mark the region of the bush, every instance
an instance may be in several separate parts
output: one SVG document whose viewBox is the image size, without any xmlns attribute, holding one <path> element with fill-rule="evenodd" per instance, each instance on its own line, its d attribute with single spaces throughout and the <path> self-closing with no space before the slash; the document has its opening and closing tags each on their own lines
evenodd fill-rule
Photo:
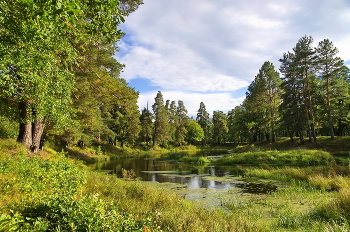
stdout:
<svg viewBox="0 0 350 232">
<path fill-rule="evenodd" d="M 37 157 L 28 158 L 15 156 L 14 158 L 8 158 L 0 162 L 0 179 L 4 179 L 0 183 L 0 194 L 7 194 L 15 193 L 22 194 L 31 194 L 35 193 L 39 195 L 42 193 L 48 194 L 48 193 L 71 194 L 76 192 L 79 186 L 86 182 L 84 172 L 66 158 L 62 157 L 55 161 L 47 160 Z"/>
<path fill-rule="evenodd" d="M 19 129 L 18 123 L 11 121 L 5 117 L 1 116 L 0 117 L 0 137 L 3 138 L 7 139 L 12 138 L 16 138 L 18 134 L 18 127 Z"/>
<path fill-rule="evenodd" d="M 0 162 L 0 194 L 3 205 L 0 215 L 0 231 L 119 231 L 140 231 L 143 229 L 155 229 L 154 219 L 146 215 L 141 218 L 137 218 L 125 212 L 121 211 L 111 200 L 107 200 L 96 193 L 81 195 L 79 190 L 86 183 L 87 179 L 86 173 L 73 162 L 67 158 L 62 154 L 57 155 L 56 160 L 48 160 L 37 157 L 33 157 L 29 158 L 25 155 L 17 155 L 12 158 L 8 156 L 3 158 Z"/>
</svg>

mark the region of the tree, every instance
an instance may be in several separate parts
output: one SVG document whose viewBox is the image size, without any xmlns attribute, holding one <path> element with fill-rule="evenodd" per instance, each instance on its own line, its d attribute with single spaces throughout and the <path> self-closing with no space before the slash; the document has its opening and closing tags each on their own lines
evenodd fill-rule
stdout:
<svg viewBox="0 0 350 232">
<path fill-rule="evenodd" d="M 155 102 L 152 107 L 155 118 L 154 125 L 153 142 L 153 146 L 154 146 L 158 143 L 162 144 L 164 147 L 167 137 L 168 128 L 167 130 L 168 123 L 168 120 L 167 113 L 166 109 L 164 105 L 163 95 L 162 95 L 161 91 L 158 91 L 157 96 L 156 94 Z"/>
<path fill-rule="evenodd" d="M 190 120 L 186 125 L 186 132 L 187 130 L 186 137 L 186 141 L 190 143 L 198 142 L 203 140 L 204 138 L 204 132 L 201 126 L 195 121 L 194 120 Z"/>
<path fill-rule="evenodd" d="M 299 133 L 301 143 L 304 143 L 304 136 L 305 130 L 309 136 L 310 140 L 317 143 L 315 127 L 315 98 L 312 97 L 316 95 L 317 89 L 317 84 L 314 72 L 315 68 L 314 56 L 315 52 L 312 47 L 313 40 L 311 36 L 310 37 L 304 36 L 298 42 L 294 48 L 292 53 L 290 52 L 284 54 L 282 59 L 280 59 L 281 64 L 280 71 L 284 75 L 282 86 L 284 92 L 281 107 L 283 114 L 282 118 L 284 122 L 284 125 L 289 127 L 290 133 L 292 138 L 294 132 Z"/>
<path fill-rule="evenodd" d="M 133 88 L 127 87 L 123 92 L 123 93 L 120 97 L 121 102 L 116 102 L 113 107 L 110 111 L 113 117 L 115 123 L 109 128 L 115 133 L 116 140 L 120 142 L 122 147 L 126 142 L 130 145 L 134 145 L 135 141 L 138 139 L 141 128 L 140 123 L 140 113 L 138 107 L 136 103 L 138 98 L 138 92 L 135 92 Z"/>
<path fill-rule="evenodd" d="M 20 124 L 18 140 L 34 151 L 38 151 L 41 137 L 47 121 L 54 121 L 59 124 L 68 117 L 71 102 L 70 93 L 74 86 L 75 79 L 71 69 L 76 66 L 80 66 L 82 61 L 78 51 L 84 50 L 85 44 L 99 44 L 103 41 L 114 42 L 120 37 L 121 32 L 116 30 L 117 25 L 124 20 L 118 6 L 118 1 L 111 0 L 101 1 L 26 1 L 22 0 L 12 1 L 6 0 L 1 2 L 0 15 L 0 38 L 2 42 L 0 46 L 0 55 L 2 62 L 0 66 L 0 90 L 2 98 L 10 98 L 14 104 L 10 106 L 13 110 L 17 104 L 18 120 Z"/>
<path fill-rule="evenodd" d="M 196 119 L 199 125 L 200 125 L 204 132 L 204 137 L 202 141 L 203 144 L 210 139 L 210 131 L 211 123 L 209 117 L 210 116 L 208 112 L 206 111 L 206 107 L 204 103 L 202 102 L 200 103 L 200 107 L 198 110 Z"/>
<path fill-rule="evenodd" d="M 142 141 L 146 142 L 147 146 L 149 145 L 149 141 L 150 141 L 152 137 L 153 125 L 153 121 L 152 123 L 153 118 L 153 114 L 149 111 L 148 107 L 148 103 L 147 106 L 147 108 L 144 108 L 141 113 L 140 120 L 141 126 L 140 137 L 142 140 Z"/>
<path fill-rule="evenodd" d="M 108 140 L 111 144 L 115 144 L 115 133 L 111 128 L 116 121 L 114 111 L 117 105 L 122 107 L 125 104 L 133 98 L 132 90 L 128 87 L 126 82 L 118 77 L 121 71 L 124 66 L 117 62 L 113 57 L 116 49 L 114 45 L 104 44 L 97 46 L 89 44 L 85 46 L 89 49 L 80 52 L 80 56 L 84 58 L 84 64 L 79 67 L 75 67 L 74 71 L 75 81 L 74 88 L 71 93 L 72 104 L 71 106 L 74 110 L 70 116 L 74 121 L 74 130 L 65 131 L 64 136 L 64 140 L 74 143 L 81 141 L 88 142 L 95 138 Z"/>
<path fill-rule="evenodd" d="M 347 77 L 346 72 L 346 68 L 342 59 L 336 56 L 338 49 L 334 46 L 332 42 L 326 39 L 321 41 L 315 49 L 316 53 L 317 73 L 318 76 L 321 80 L 321 86 L 324 98 L 323 100 L 324 104 L 321 105 L 327 115 L 328 126 L 330 135 L 332 140 L 334 140 L 334 119 L 338 119 L 341 118 L 340 111 L 339 107 L 344 107 L 338 104 L 340 100 L 349 99 L 348 90 L 348 84 L 346 80 Z"/>
<path fill-rule="evenodd" d="M 313 96 L 316 88 L 314 79 L 315 75 L 313 74 L 314 68 L 314 56 L 315 52 L 312 47 L 313 39 L 311 36 L 304 36 L 299 40 L 294 49 L 295 55 L 295 60 L 300 79 L 302 80 L 303 86 L 304 103 L 306 107 L 306 114 L 307 114 L 309 130 L 311 130 L 311 133 L 308 133 L 310 138 L 312 137 L 315 144 L 317 141 L 315 129 L 315 122 L 314 103 Z"/>
<path fill-rule="evenodd" d="M 268 140 L 272 139 L 272 142 L 275 142 L 276 136 L 275 130 L 278 117 L 277 110 L 279 105 L 281 101 L 280 98 L 281 92 L 279 87 L 281 82 L 279 78 L 279 73 L 275 69 L 273 64 L 267 61 L 265 61 L 254 80 L 249 86 L 246 94 L 246 98 L 243 104 L 247 110 L 248 122 L 249 124 L 254 125 L 251 129 L 255 132 L 254 137 L 255 138 L 259 137 L 259 141 L 263 140 L 264 134 Z"/>
<path fill-rule="evenodd" d="M 167 129 L 168 129 L 167 135 L 168 135 L 167 141 L 170 142 L 175 142 L 176 138 L 177 119 L 177 109 L 176 102 L 174 101 L 167 100 L 166 103 L 165 108 L 166 106 L 168 121 L 168 125 Z"/>
<path fill-rule="evenodd" d="M 213 114 L 213 139 L 217 141 L 219 144 L 225 141 L 226 135 L 228 131 L 227 122 L 227 115 L 225 114 L 221 111 L 214 111 Z"/>
<path fill-rule="evenodd" d="M 240 143 L 251 139 L 248 126 L 249 124 L 247 120 L 247 113 L 245 108 L 242 103 L 240 106 L 237 106 L 232 110 L 228 112 L 227 122 L 229 131 L 228 132 L 228 139 L 235 142 Z"/>
<path fill-rule="evenodd" d="M 187 115 L 187 111 L 188 112 L 185 107 L 183 101 L 179 100 L 178 102 L 178 106 L 176 112 L 176 123 L 175 140 L 176 144 L 181 145 L 183 145 L 184 144 L 187 131 L 186 129 L 186 125 L 189 119 Z"/>
</svg>

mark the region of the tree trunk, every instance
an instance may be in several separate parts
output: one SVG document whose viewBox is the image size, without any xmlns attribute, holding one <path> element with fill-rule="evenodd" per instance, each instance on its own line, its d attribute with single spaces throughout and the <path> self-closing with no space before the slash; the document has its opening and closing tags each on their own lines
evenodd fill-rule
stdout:
<svg viewBox="0 0 350 232">
<path fill-rule="evenodd" d="M 289 133 L 290 139 L 290 140 L 293 144 L 294 142 L 293 132 L 291 132 Z"/>
<path fill-rule="evenodd" d="M 344 127 L 341 119 L 338 119 L 338 136 L 343 136 L 343 131 Z"/>
<path fill-rule="evenodd" d="M 20 120 L 19 133 L 17 139 L 17 141 L 23 144 L 27 147 L 28 147 L 29 149 L 32 144 L 32 124 L 30 121 L 30 113 L 28 113 L 29 103 L 27 102 L 19 102 L 18 106 L 19 108 L 19 116 Z"/>
<path fill-rule="evenodd" d="M 304 135 L 302 131 L 301 130 L 299 137 L 300 135 L 300 144 L 303 145 L 304 143 Z"/>
<path fill-rule="evenodd" d="M 19 133 L 17 139 L 17 141 L 23 144 L 34 153 L 37 153 L 41 147 L 42 137 L 45 125 L 45 116 L 44 118 L 40 118 L 36 117 L 36 112 L 31 109 L 30 110 L 30 105 L 29 103 L 24 101 L 25 102 L 19 102 L 18 106 L 19 108 L 19 116 L 20 120 Z M 35 119 L 33 123 L 30 121 L 33 116 Z"/>
<path fill-rule="evenodd" d="M 334 140 L 334 131 L 333 124 L 332 120 L 329 120 L 329 128 L 330 132 L 331 140 Z"/>
<path fill-rule="evenodd" d="M 312 121 L 311 124 L 311 131 L 313 139 L 313 142 L 316 143 L 317 143 L 317 139 L 316 132 L 314 124 L 314 121 Z"/>
<path fill-rule="evenodd" d="M 45 125 L 46 118 L 40 118 L 36 117 L 32 127 L 33 130 L 32 135 L 33 136 L 32 139 L 31 151 L 35 153 L 37 153 L 38 152 L 40 148 L 41 140 L 43 133 Z M 35 116 L 35 113 L 34 114 Z"/>
</svg>

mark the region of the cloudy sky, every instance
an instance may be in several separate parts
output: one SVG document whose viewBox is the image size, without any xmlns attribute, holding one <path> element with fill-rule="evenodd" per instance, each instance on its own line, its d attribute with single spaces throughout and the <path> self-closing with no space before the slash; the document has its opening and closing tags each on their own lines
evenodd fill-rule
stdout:
<svg viewBox="0 0 350 232">
<path fill-rule="evenodd" d="M 266 60 L 272 62 L 278 71 L 280 65 L 278 61 L 282 56 L 284 52 L 291 51 L 299 39 L 305 35 L 313 37 L 315 46 L 323 39 L 329 38 L 339 50 L 339 56 L 350 66 L 350 0 L 218 0 L 144 0 L 144 4 L 140 6 L 138 10 L 130 15 L 120 27 L 127 35 L 118 43 L 120 52 L 116 54 L 117 60 L 126 65 L 121 77 L 127 80 L 130 86 L 140 93 L 138 104 L 141 109 L 149 102 L 150 107 L 154 102 L 157 91 L 162 91 L 164 100 L 183 100 L 190 116 L 195 116 L 201 101 L 205 104 L 208 112 L 212 115 L 212 111 L 219 110 L 226 112 L 241 103 L 244 98 L 247 87 L 252 81 L 262 65 Z"/>
</svg>

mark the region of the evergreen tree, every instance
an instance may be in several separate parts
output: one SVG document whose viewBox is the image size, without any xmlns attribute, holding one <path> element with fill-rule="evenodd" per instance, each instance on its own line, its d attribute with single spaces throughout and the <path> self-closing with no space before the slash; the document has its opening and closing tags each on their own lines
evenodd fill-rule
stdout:
<svg viewBox="0 0 350 232">
<path fill-rule="evenodd" d="M 268 140 L 272 139 L 274 143 L 276 136 L 275 132 L 276 124 L 278 118 L 277 109 L 281 101 L 280 96 L 281 92 L 279 87 L 281 81 L 280 81 L 278 72 L 275 69 L 273 64 L 267 61 L 262 66 L 254 80 L 248 88 L 248 92 L 246 94 L 246 98 L 244 102 L 244 105 L 247 110 L 248 114 L 248 120 L 250 120 L 250 124 L 253 125 L 251 129 L 254 131 L 254 138 L 260 138 L 257 140 L 262 141 L 265 135 Z"/>
<path fill-rule="evenodd" d="M 180 145 L 180 146 L 184 144 L 186 135 L 187 133 L 186 126 L 188 122 L 189 118 L 188 119 L 187 112 L 188 112 L 185 107 L 183 101 L 179 100 L 176 112 L 176 118 L 177 116 L 176 123 L 175 140 L 176 144 Z"/>
<path fill-rule="evenodd" d="M 280 71 L 284 75 L 282 78 L 283 82 L 281 86 L 284 92 L 282 97 L 283 101 L 281 105 L 282 117 L 283 125 L 288 128 L 292 140 L 294 132 L 295 133 L 299 134 L 301 143 L 304 143 L 304 134 L 306 132 L 310 139 L 310 141 L 317 142 L 315 127 L 315 110 L 316 106 L 315 101 L 317 99 L 312 97 L 316 95 L 318 88 L 314 73 L 315 67 L 314 57 L 315 52 L 312 47 L 313 38 L 305 36 L 301 38 L 293 49 L 293 53 L 289 52 L 284 54 L 282 59 L 280 59 L 281 64 Z"/>
<path fill-rule="evenodd" d="M 199 111 L 198 109 L 196 120 L 203 130 L 204 132 L 204 137 L 202 141 L 203 145 L 206 141 L 209 141 L 210 139 L 210 130 L 211 124 L 209 116 L 209 114 L 206 110 L 206 107 L 204 103 L 202 102 L 201 101 Z"/>
<path fill-rule="evenodd" d="M 314 63 L 315 55 L 314 57 L 315 52 L 312 46 L 313 40 L 312 36 L 303 36 L 298 42 L 293 50 L 295 54 L 295 60 L 294 60 L 297 73 L 299 79 L 300 79 L 303 86 L 303 96 L 304 100 L 303 103 L 305 106 L 308 123 L 308 133 L 310 140 L 316 143 L 317 141 L 315 127 L 315 107 L 314 109 L 315 104 L 313 96 L 317 90 L 314 73 L 315 69 L 315 61 Z"/>
<path fill-rule="evenodd" d="M 334 140 L 334 123 L 335 119 L 339 119 L 343 116 L 340 115 L 341 110 L 344 106 L 342 104 L 338 105 L 339 101 L 345 100 L 349 99 L 348 90 L 348 84 L 346 80 L 347 76 L 346 73 L 346 69 L 341 58 L 337 57 L 338 49 L 334 46 L 332 42 L 326 39 L 319 43 L 318 47 L 315 48 L 316 52 L 317 74 L 321 81 L 321 86 L 324 98 L 322 102 L 321 106 L 324 110 L 326 112 L 329 131 L 332 140 Z"/>
<path fill-rule="evenodd" d="M 153 146 L 155 146 L 158 144 L 160 144 L 164 146 L 167 139 L 168 133 L 168 118 L 166 109 L 164 103 L 163 96 L 161 92 L 162 91 L 158 91 L 157 96 L 156 94 L 155 102 L 152 107 L 155 118 L 154 124 L 153 141 Z"/>
<path fill-rule="evenodd" d="M 113 112 L 115 105 L 122 105 L 122 95 L 128 96 L 128 88 L 126 82 L 118 77 L 123 67 L 124 66 L 116 61 L 113 57 L 116 48 L 109 44 L 105 44 L 97 46 L 91 44 L 86 46 L 88 49 L 79 53 L 84 59 L 83 65 L 74 69 L 74 73 L 76 81 L 72 93 L 72 107 L 75 111 L 71 115 L 74 125 L 65 131 L 63 138 L 66 142 L 73 143 L 80 141 L 88 142 L 95 138 L 100 139 L 105 139 L 112 143 L 115 139 L 116 134 L 110 129 L 114 123 L 115 117 L 109 114 Z M 55 128 L 50 128 L 50 133 L 55 134 Z"/>
<path fill-rule="evenodd" d="M 140 119 L 141 127 L 140 135 L 141 141 L 145 142 L 147 145 L 148 146 L 151 139 L 152 139 L 153 125 L 152 118 L 153 120 L 153 114 L 149 111 L 148 106 L 148 104 L 147 103 L 147 108 L 144 108 L 141 113 Z"/>
<path fill-rule="evenodd" d="M 123 104 L 115 104 L 111 111 L 116 123 L 113 124 L 111 128 L 116 135 L 116 141 L 120 142 L 122 148 L 126 142 L 127 143 L 132 146 L 138 138 L 141 129 L 140 122 L 140 113 L 138 107 L 136 103 L 138 98 L 138 92 L 134 92 L 133 88 L 128 87 L 129 93 L 125 90 L 123 91 L 123 95 L 119 97 L 123 100 Z"/>
<path fill-rule="evenodd" d="M 292 143 L 293 141 L 293 136 L 298 133 L 301 143 L 304 143 L 304 129 L 307 122 L 303 101 L 302 88 L 302 84 L 300 80 L 297 75 L 294 65 L 294 61 L 295 57 L 294 53 L 288 52 L 283 54 L 283 58 L 279 60 L 281 62 L 280 71 L 283 74 L 281 87 L 283 91 L 282 98 L 283 100 L 280 108 L 282 125 L 289 133 Z"/>
<path fill-rule="evenodd" d="M 171 142 L 175 142 L 176 138 L 175 139 L 177 124 L 177 109 L 176 102 L 174 101 L 167 100 L 166 109 L 167 109 L 168 117 L 168 141 Z M 170 105 L 169 103 L 170 101 Z"/>
</svg>

